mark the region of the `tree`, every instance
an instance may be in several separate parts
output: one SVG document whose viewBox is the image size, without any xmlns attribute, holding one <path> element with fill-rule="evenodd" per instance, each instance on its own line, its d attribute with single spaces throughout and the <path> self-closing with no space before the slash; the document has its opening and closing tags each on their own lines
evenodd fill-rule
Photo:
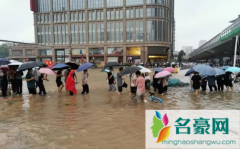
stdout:
<svg viewBox="0 0 240 149">
<path fill-rule="evenodd" d="M 180 62 L 181 64 L 183 57 L 184 56 L 186 55 L 184 51 L 182 50 L 181 50 L 178 55 L 178 62 Z"/>
<path fill-rule="evenodd" d="M 2 43 L 4 44 L 0 45 L 0 57 L 8 57 L 9 55 L 9 46 L 11 46 L 11 44 L 7 43 Z"/>
</svg>

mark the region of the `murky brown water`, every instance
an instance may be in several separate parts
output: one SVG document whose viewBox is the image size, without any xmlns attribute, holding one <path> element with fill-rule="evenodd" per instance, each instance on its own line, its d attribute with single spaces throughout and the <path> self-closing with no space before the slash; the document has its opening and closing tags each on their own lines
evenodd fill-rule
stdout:
<svg viewBox="0 0 240 149">
<path fill-rule="evenodd" d="M 239 86 L 236 84 L 236 91 L 232 93 L 202 93 L 197 97 L 189 92 L 189 87 L 179 88 L 170 88 L 168 93 L 162 97 L 164 104 L 150 102 L 137 104 L 133 103 L 129 94 L 129 89 L 124 89 L 122 97 L 114 93 L 108 93 L 108 85 L 106 81 L 106 73 L 100 72 L 100 69 L 91 69 L 89 72 L 90 76 L 89 80 L 90 94 L 86 95 L 81 95 L 82 88 L 80 84 L 77 85 L 79 95 L 71 97 L 65 93 L 58 94 L 54 76 L 47 77 L 52 81 L 45 82 L 45 86 L 47 90 L 47 96 L 38 96 L 29 102 L 26 87 L 25 81 L 24 86 L 25 91 L 23 96 L 8 97 L 0 100 L 0 148 L 3 149 L 76 149 L 113 149 L 117 148 L 122 149 L 141 149 L 145 148 L 145 110 L 155 109 L 181 109 L 185 110 L 190 109 L 239 109 Z M 184 71 L 180 71 L 180 73 L 172 77 L 180 78 L 186 82 L 188 81 L 188 77 L 183 77 Z M 81 73 L 76 73 L 80 81 Z M 128 77 L 126 82 L 129 82 Z"/>
</svg>

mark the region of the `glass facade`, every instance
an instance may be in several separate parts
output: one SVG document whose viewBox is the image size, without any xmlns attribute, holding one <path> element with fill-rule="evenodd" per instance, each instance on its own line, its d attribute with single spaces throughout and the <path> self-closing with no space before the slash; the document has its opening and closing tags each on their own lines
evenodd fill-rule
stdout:
<svg viewBox="0 0 240 149">
<path fill-rule="evenodd" d="M 122 19 L 123 19 L 123 10 L 121 9 L 108 9 L 107 12 L 106 17 L 107 15 L 107 20 Z"/>
<path fill-rule="evenodd" d="M 53 11 L 66 11 L 67 9 L 67 0 L 52 0 L 53 2 Z"/>
<path fill-rule="evenodd" d="M 93 8 L 103 8 L 104 6 L 104 0 L 88 0 L 88 8 L 92 9 Z"/>
<path fill-rule="evenodd" d="M 40 24 L 46 24 L 51 23 L 51 15 L 49 14 L 40 14 L 36 16 L 37 18 L 37 23 Z"/>
<path fill-rule="evenodd" d="M 118 21 L 114 22 L 107 22 L 107 42 L 110 43 L 119 42 L 123 42 L 123 22 L 119 22 Z"/>
<path fill-rule="evenodd" d="M 81 23 L 79 24 L 72 24 L 71 27 L 71 43 L 74 44 L 79 44 L 79 43 L 81 44 L 86 43 L 86 29 L 85 24 Z"/>
<path fill-rule="evenodd" d="M 53 16 L 53 22 L 56 23 L 67 22 L 68 21 L 68 17 L 67 13 L 54 13 Z"/>
<path fill-rule="evenodd" d="M 70 0 L 70 10 L 78 10 L 85 9 L 85 0 Z"/>
<path fill-rule="evenodd" d="M 51 30 L 51 26 L 49 25 L 45 25 L 43 26 L 38 26 L 37 28 L 37 32 L 38 44 L 41 45 L 52 45 L 52 40 L 51 35 L 52 31 Z"/>
<path fill-rule="evenodd" d="M 52 50 L 50 49 L 40 49 L 39 51 L 39 55 L 42 56 L 52 56 Z"/>
<path fill-rule="evenodd" d="M 97 22 L 95 23 L 89 23 L 89 28 L 88 32 L 89 36 L 89 43 L 104 43 L 104 23 L 102 22 Z"/>
<path fill-rule="evenodd" d="M 62 44 L 69 44 L 69 38 L 68 29 L 68 25 L 66 24 L 63 24 L 59 25 L 54 25 L 54 41 L 55 45 Z"/>
<path fill-rule="evenodd" d="M 159 4 L 163 5 L 170 6 L 170 4 L 169 0 L 146 0 L 146 3 L 149 4 Z"/>
<path fill-rule="evenodd" d="M 123 6 L 123 0 L 106 0 L 107 6 L 108 7 L 116 7 Z"/>
<path fill-rule="evenodd" d="M 127 6 L 134 5 L 143 5 L 143 0 L 126 0 L 126 4 Z"/>
<path fill-rule="evenodd" d="M 37 0 L 37 12 L 50 12 L 50 1 L 48 0 Z"/>
<path fill-rule="evenodd" d="M 126 24 L 126 41 L 129 42 L 133 42 L 134 40 L 134 21 L 127 21 Z"/>
<path fill-rule="evenodd" d="M 167 21 L 157 20 L 148 20 L 147 23 L 147 29 L 148 27 L 147 34 L 147 41 L 156 41 L 167 42 L 171 41 L 169 39 L 169 25 Z"/>
<path fill-rule="evenodd" d="M 169 10 L 170 9 L 159 6 L 148 6 L 146 12 L 146 16 L 149 17 L 156 17 L 169 18 L 170 20 Z"/>
</svg>

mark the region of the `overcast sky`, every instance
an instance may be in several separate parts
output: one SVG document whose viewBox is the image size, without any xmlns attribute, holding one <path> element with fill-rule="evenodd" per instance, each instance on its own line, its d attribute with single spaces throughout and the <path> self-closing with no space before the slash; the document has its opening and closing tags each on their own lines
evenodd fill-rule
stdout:
<svg viewBox="0 0 240 149">
<path fill-rule="evenodd" d="M 176 30 L 176 51 L 181 50 L 182 46 L 192 46 L 197 49 L 200 40 L 208 40 L 210 39 L 219 33 L 229 25 L 230 25 L 229 21 L 235 19 L 240 13 L 240 0 L 175 0 L 175 8 Z M 4 39 L 18 41 L 30 42 L 34 42 L 33 14 L 30 10 L 30 4 L 29 0 L 0 0 L 0 39 Z"/>
</svg>

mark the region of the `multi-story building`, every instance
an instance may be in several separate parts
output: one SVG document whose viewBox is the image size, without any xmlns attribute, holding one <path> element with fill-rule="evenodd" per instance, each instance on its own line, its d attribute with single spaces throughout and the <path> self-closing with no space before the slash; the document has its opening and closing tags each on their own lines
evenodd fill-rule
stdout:
<svg viewBox="0 0 240 149">
<path fill-rule="evenodd" d="M 174 18 L 172 9 L 174 0 L 31 0 L 31 9 L 34 13 L 35 44 L 21 45 L 11 47 L 10 56 L 13 59 L 33 61 L 53 60 L 55 62 L 74 61 L 78 62 L 83 58 L 87 61 L 92 61 L 104 64 L 104 62 L 117 61 L 125 63 L 128 62 L 139 61 L 143 62 L 154 61 L 167 60 L 168 53 L 165 52 L 166 47 L 172 46 L 172 23 Z"/>
</svg>

